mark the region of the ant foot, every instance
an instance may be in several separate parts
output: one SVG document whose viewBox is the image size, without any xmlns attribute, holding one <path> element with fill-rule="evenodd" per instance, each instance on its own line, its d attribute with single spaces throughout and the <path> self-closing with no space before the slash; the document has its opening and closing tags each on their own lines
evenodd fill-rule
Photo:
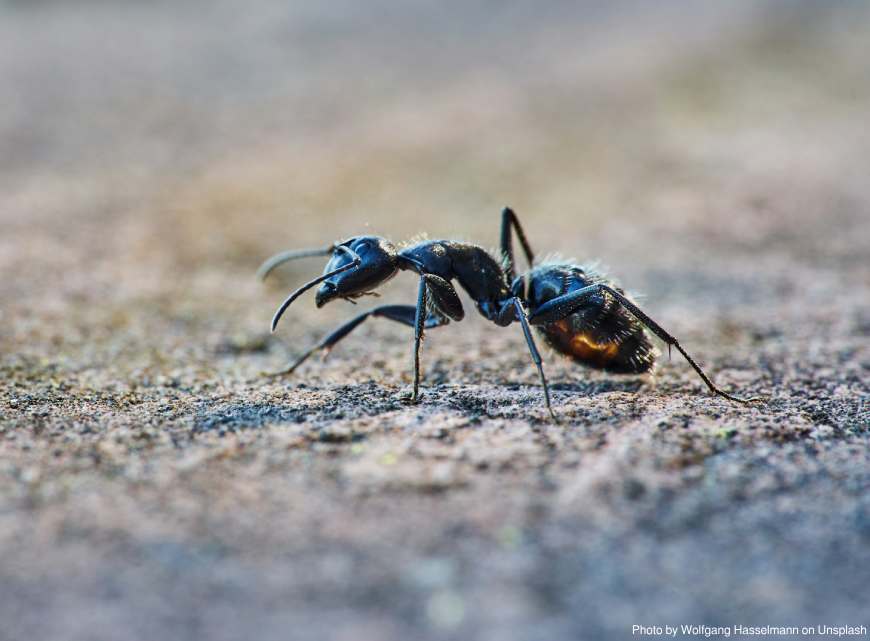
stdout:
<svg viewBox="0 0 870 641">
<path fill-rule="evenodd" d="M 410 405 L 414 405 L 419 404 L 422 394 L 410 388 L 405 388 L 404 390 L 400 391 L 397 395 L 400 401 L 405 404 Z"/>
</svg>

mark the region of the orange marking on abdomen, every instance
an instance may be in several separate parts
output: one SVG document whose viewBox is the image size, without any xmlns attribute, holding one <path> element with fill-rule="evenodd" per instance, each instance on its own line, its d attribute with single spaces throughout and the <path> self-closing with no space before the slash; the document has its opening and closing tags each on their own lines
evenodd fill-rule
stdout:
<svg viewBox="0 0 870 641">
<path fill-rule="evenodd" d="M 612 360 L 618 355 L 619 345 L 614 342 L 596 342 L 585 332 L 571 333 L 567 321 L 563 320 L 552 324 L 558 333 L 559 341 L 567 353 L 579 360 L 600 365 L 603 365 Z"/>
</svg>

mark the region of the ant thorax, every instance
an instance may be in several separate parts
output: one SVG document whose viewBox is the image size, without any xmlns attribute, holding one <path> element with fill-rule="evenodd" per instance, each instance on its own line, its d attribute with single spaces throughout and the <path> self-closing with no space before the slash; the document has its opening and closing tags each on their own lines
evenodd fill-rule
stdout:
<svg viewBox="0 0 870 641">
<path fill-rule="evenodd" d="M 403 248 L 399 253 L 400 269 L 403 261 L 408 265 L 404 269 L 423 270 L 449 281 L 456 280 L 476 303 L 493 303 L 507 299 L 510 295 L 505 275 L 500 262 L 480 246 L 468 243 L 446 240 L 428 240 Z"/>
</svg>

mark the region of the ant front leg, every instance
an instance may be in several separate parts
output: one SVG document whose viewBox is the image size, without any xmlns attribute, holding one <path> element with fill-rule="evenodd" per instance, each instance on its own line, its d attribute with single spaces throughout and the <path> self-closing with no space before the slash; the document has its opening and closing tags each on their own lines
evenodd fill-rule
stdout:
<svg viewBox="0 0 870 641">
<path fill-rule="evenodd" d="M 738 398 L 718 388 L 695 361 L 683 348 L 675 338 L 654 321 L 623 294 L 611 287 L 602 283 L 598 283 L 555 298 L 542 305 L 529 317 L 529 321 L 535 325 L 552 323 L 563 319 L 569 316 L 585 304 L 586 300 L 592 296 L 606 292 L 631 313 L 646 327 L 669 346 L 677 349 L 701 378 L 711 392 L 729 400 L 741 403 L 757 402 L 763 400 L 756 397 L 745 399 Z"/>
<path fill-rule="evenodd" d="M 323 351 L 325 356 L 331 351 L 334 346 L 370 317 L 379 317 L 401 323 L 409 327 L 415 327 L 416 319 L 416 308 L 412 305 L 386 305 L 372 309 L 353 318 L 339 327 L 301 355 L 284 370 L 269 375 L 273 376 L 290 375 L 312 355 L 319 351 Z M 425 321 L 425 328 L 430 329 L 447 324 L 449 319 L 435 315 L 429 315 Z"/>
<path fill-rule="evenodd" d="M 437 313 L 456 321 L 464 319 L 464 309 L 454 287 L 446 280 L 433 274 L 421 273 L 418 294 L 415 320 L 414 325 L 415 329 L 413 359 L 414 377 L 412 402 L 418 402 L 419 396 L 420 368 L 420 350 L 426 325 L 427 309 L 429 302 Z"/>
<path fill-rule="evenodd" d="M 414 376 L 412 402 L 417 404 L 419 395 L 420 367 L 419 357 L 421 344 L 423 337 L 426 312 L 427 297 L 425 276 L 421 276 L 418 288 L 418 294 L 416 310 L 413 359 Z"/>
</svg>

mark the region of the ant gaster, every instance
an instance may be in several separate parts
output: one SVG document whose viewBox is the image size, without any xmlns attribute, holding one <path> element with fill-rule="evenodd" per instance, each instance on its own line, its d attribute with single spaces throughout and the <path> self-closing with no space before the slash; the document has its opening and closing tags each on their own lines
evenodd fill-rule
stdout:
<svg viewBox="0 0 870 641">
<path fill-rule="evenodd" d="M 328 351 L 370 316 L 386 318 L 414 328 L 413 366 L 414 370 L 413 401 L 419 400 L 420 349 L 424 331 L 464 319 L 464 309 L 452 281 L 457 281 L 473 300 L 479 312 L 487 319 L 502 327 L 519 322 L 542 384 L 546 406 L 555 421 L 541 358 L 530 327 L 535 326 L 549 345 L 580 364 L 617 373 L 641 373 L 650 370 L 657 354 L 646 329 L 680 352 L 712 392 L 731 401 L 746 403 L 759 399 L 739 399 L 718 388 L 675 339 L 628 298 L 624 291 L 593 271 L 575 264 L 534 264 L 534 254 L 515 213 L 509 208 L 503 209 L 501 229 L 501 261 L 477 245 L 449 240 L 426 240 L 398 250 L 391 242 L 377 236 L 358 236 L 322 249 L 286 251 L 269 258 L 257 272 L 263 279 L 277 266 L 297 258 L 331 255 L 323 274 L 294 291 L 276 311 L 271 326 L 273 333 L 284 312 L 301 294 L 319 284 L 315 299 L 318 308 L 338 298 L 354 302 L 359 297 L 376 294 L 372 291 L 401 271 L 413 271 L 420 277 L 416 305 L 383 305 L 364 312 L 336 329 L 280 373 L 291 373 L 311 355 L 321 350 Z M 511 234 L 515 232 L 530 267 L 527 273 L 516 276 Z"/>
</svg>

